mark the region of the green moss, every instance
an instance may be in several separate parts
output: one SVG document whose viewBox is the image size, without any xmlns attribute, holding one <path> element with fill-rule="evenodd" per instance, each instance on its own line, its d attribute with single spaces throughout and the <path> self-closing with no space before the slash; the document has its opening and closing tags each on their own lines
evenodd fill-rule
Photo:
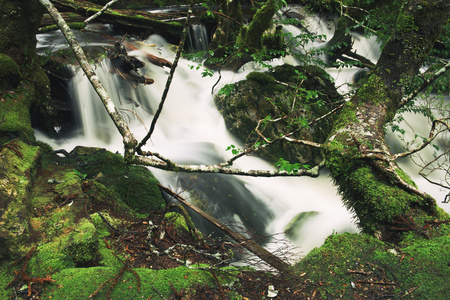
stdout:
<svg viewBox="0 0 450 300">
<path fill-rule="evenodd" d="M 246 77 L 247 80 L 251 80 L 256 81 L 261 84 L 268 84 L 273 83 L 275 82 L 275 78 L 273 76 L 267 75 L 269 74 L 253 71 L 255 72 L 250 72 Z"/>
<path fill-rule="evenodd" d="M 350 170 L 355 162 L 355 156 L 357 156 L 359 151 L 358 151 L 357 147 L 349 146 L 344 143 L 347 138 L 347 134 L 340 134 L 332 141 L 324 145 L 324 151 L 326 154 L 326 161 L 327 167 L 329 167 L 332 174 L 335 177 L 345 174 Z"/>
<path fill-rule="evenodd" d="M 137 282 L 135 276 L 130 272 L 126 272 L 111 293 L 111 299 L 119 299 L 125 297 L 134 299 L 160 297 L 160 294 L 169 299 L 173 294 L 172 285 L 177 291 L 194 287 L 198 285 L 214 285 L 216 281 L 208 270 L 197 270 L 184 267 L 179 267 L 171 269 L 157 271 L 143 268 L 133 270 L 140 276 L 141 292 L 137 292 Z M 91 294 L 103 283 L 118 274 L 119 268 L 93 267 L 92 268 L 76 269 L 66 269 L 52 276 L 52 278 L 58 282 L 55 284 L 49 284 L 44 292 L 43 297 L 57 299 L 88 299 Z M 109 285 L 106 285 L 96 297 L 100 299 L 104 299 Z M 229 281 L 228 277 L 217 276 L 222 283 Z"/>
<path fill-rule="evenodd" d="M 357 284 L 358 280 L 365 281 L 371 278 L 376 281 L 392 282 L 396 285 L 386 285 L 377 291 L 374 295 L 407 295 L 419 299 L 447 299 L 449 295 L 449 284 L 447 279 L 450 274 L 448 263 L 450 259 L 450 236 L 444 236 L 428 240 L 419 241 L 412 246 L 394 250 L 393 246 L 366 235 L 350 234 L 343 234 L 329 236 L 322 247 L 314 249 L 293 268 L 299 272 L 307 274 L 305 279 L 310 280 L 314 283 L 322 282 L 322 284 L 312 286 L 321 298 L 329 298 L 336 299 L 341 297 L 347 299 L 355 298 L 355 294 L 362 296 L 370 290 L 366 284 Z M 349 270 L 365 272 L 369 275 L 359 275 L 348 271 Z M 353 282 L 356 287 L 351 287 Z"/>
<path fill-rule="evenodd" d="M 20 70 L 18 64 L 9 56 L 5 54 L 0 53 L 0 95 L 7 89 L 13 88 L 17 87 L 20 82 L 21 75 L 20 74 Z"/>
<path fill-rule="evenodd" d="M 7 93 L 7 95 L 3 95 L 3 101 L 0 101 L 0 121 L 0 131 L 11 132 L 18 133 L 25 140 L 34 140 L 34 134 L 31 125 L 30 113 L 28 107 L 33 99 L 34 89 L 30 87 L 11 93 Z"/>
<path fill-rule="evenodd" d="M 44 244 L 39 246 L 31 258 L 28 264 L 28 272 L 34 276 L 45 276 L 49 274 L 53 274 L 61 271 L 68 268 L 74 268 L 76 265 L 74 261 L 63 250 L 63 246 L 60 240 L 56 240 L 56 241 Z"/>
<path fill-rule="evenodd" d="M 340 113 L 338 119 L 334 124 L 333 132 L 337 131 L 342 128 L 346 125 L 357 121 L 355 109 L 356 105 L 350 101 L 345 104 Z"/>
<path fill-rule="evenodd" d="M 72 29 L 75 30 L 80 30 L 85 28 L 86 24 L 83 22 L 70 22 L 66 24 Z M 39 33 L 44 33 L 57 30 L 60 28 L 55 24 L 53 25 L 51 25 L 43 27 L 39 29 Z"/>
<path fill-rule="evenodd" d="M 404 14 L 406 13 L 401 12 L 398 16 L 395 27 L 398 33 L 403 34 L 411 30 L 416 31 L 418 30 L 418 26 L 415 24 L 414 17 L 410 15 Z"/>
<path fill-rule="evenodd" d="M 5 147 L 0 150 L 0 190 L 0 227 L 0 259 L 4 256 L 8 256 L 9 254 L 18 255 L 22 255 L 23 246 L 29 239 L 29 208 L 27 200 L 34 176 L 39 162 L 40 152 L 38 147 L 31 146 L 17 139 L 12 141 L 9 145 L 18 145 L 17 149 L 22 156 L 21 158 L 13 151 Z"/>
<path fill-rule="evenodd" d="M 275 0 L 269 0 L 256 12 L 251 23 L 248 28 L 245 35 L 245 46 L 249 48 L 253 53 L 257 50 L 262 48 L 262 36 L 264 31 L 270 28 L 271 24 L 270 20 L 271 20 L 276 11 Z"/>
<path fill-rule="evenodd" d="M 13 293 L 10 289 L 6 289 L 6 287 L 13 279 L 13 272 L 11 272 L 11 268 L 9 263 L 1 262 L 3 263 L 0 263 L 0 299 L 12 299 L 13 295 Z"/>
<path fill-rule="evenodd" d="M 98 237 L 95 226 L 91 222 L 86 219 L 82 219 L 76 226 L 71 234 L 65 239 L 67 243 L 63 251 L 67 255 L 74 261 L 77 266 L 84 266 L 87 264 L 94 262 L 98 255 L 98 246 L 99 242 Z"/>
<path fill-rule="evenodd" d="M 93 179 L 113 191 L 122 202 L 126 204 L 137 212 L 144 212 L 160 210 L 165 206 L 165 202 L 158 187 L 158 182 L 154 176 L 144 167 L 138 166 L 127 165 L 121 155 L 112 153 L 103 149 L 98 150 L 90 148 L 85 149 L 90 149 L 87 154 L 79 153 L 79 158 L 86 162 L 81 166 L 77 167 L 78 171 L 87 175 L 86 179 Z M 78 147 L 76 151 L 81 151 L 82 147 Z"/>
<path fill-rule="evenodd" d="M 374 72 L 367 78 L 362 86 L 358 91 L 357 98 L 360 105 L 361 103 L 378 104 L 384 102 L 391 97 L 388 89 L 385 85 L 381 78 Z"/>
</svg>

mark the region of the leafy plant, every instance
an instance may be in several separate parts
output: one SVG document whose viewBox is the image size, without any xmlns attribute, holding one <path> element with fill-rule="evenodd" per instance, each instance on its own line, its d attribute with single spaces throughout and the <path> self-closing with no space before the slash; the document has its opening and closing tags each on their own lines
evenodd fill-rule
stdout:
<svg viewBox="0 0 450 300">
<path fill-rule="evenodd" d="M 221 95 L 223 94 L 227 96 L 227 97 L 231 95 L 231 94 L 234 90 L 235 88 L 233 84 L 227 84 L 219 90 L 218 94 Z"/>
<path fill-rule="evenodd" d="M 240 149 L 238 147 L 237 149 L 235 145 L 231 145 L 227 147 L 226 150 L 226 151 L 230 151 L 230 149 L 233 155 L 239 155 L 237 154 L 244 152 Z"/>
<path fill-rule="evenodd" d="M 280 172 L 285 171 L 289 174 L 296 174 L 301 169 L 310 169 L 310 166 L 308 165 L 303 165 L 299 163 L 292 164 L 288 161 L 283 159 L 284 158 L 279 158 L 278 162 L 275 163 L 275 165 L 278 169 Z"/>
</svg>

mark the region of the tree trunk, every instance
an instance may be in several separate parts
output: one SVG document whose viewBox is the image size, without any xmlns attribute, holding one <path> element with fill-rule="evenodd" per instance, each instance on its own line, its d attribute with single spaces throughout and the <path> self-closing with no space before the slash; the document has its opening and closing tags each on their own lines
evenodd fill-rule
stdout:
<svg viewBox="0 0 450 300">
<path fill-rule="evenodd" d="M 248 27 L 240 27 L 235 24 L 242 21 L 242 13 L 238 13 L 241 9 L 239 1 L 233 1 L 228 9 L 229 18 L 224 18 L 220 21 L 211 45 L 214 51 L 214 55 L 211 60 L 206 62 L 205 65 L 210 68 L 220 68 L 228 70 L 237 71 L 244 64 L 253 60 L 252 54 L 256 53 L 262 49 L 263 45 L 263 35 L 266 30 L 270 28 L 272 19 L 277 9 L 275 0 L 267 0 L 265 3 L 255 14 L 252 21 Z"/>
<path fill-rule="evenodd" d="M 435 200 L 417 189 L 414 184 L 392 159 L 389 147 L 386 143 L 384 125 L 392 120 L 400 105 L 401 100 L 438 36 L 439 32 L 449 17 L 449 2 L 437 0 L 427 2 L 410 0 L 399 14 L 394 33 L 384 48 L 378 63 L 365 83 L 345 106 L 334 126 L 334 130 L 329 136 L 325 149 L 326 158 L 332 174 L 347 207 L 353 210 L 359 219 L 359 224 L 363 231 L 375 235 L 384 240 L 397 242 L 402 239 L 401 232 L 404 228 L 424 236 L 424 221 L 443 217 L 443 212 L 438 208 Z"/>
</svg>

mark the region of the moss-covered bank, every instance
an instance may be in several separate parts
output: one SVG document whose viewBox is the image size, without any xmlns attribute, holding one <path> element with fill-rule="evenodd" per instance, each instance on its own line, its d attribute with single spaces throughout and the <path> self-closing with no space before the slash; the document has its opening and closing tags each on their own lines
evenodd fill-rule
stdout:
<svg viewBox="0 0 450 300">
<path fill-rule="evenodd" d="M 306 273 L 303 278 L 314 284 L 306 293 L 310 295 L 315 292 L 317 299 L 364 299 L 374 297 L 387 297 L 393 299 L 413 298 L 420 299 L 447 299 L 450 295 L 450 284 L 448 280 L 450 273 L 449 263 L 450 259 L 450 238 L 449 234 L 430 239 L 416 239 L 414 243 L 397 246 L 382 242 L 370 236 L 357 234 L 339 234 L 329 236 L 322 247 L 313 250 L 301 261 L 294 267 L 296 274 L 300 275 Z"/>
</svg>

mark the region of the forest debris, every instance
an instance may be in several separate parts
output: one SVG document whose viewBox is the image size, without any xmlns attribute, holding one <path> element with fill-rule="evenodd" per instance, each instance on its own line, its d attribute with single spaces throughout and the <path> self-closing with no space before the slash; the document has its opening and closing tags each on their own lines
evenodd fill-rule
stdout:
<svg viewBox="0 0 450 300">
<path fill-rule="evenodd" d="M 22 267 L 20 270 L 16 270 L 15 273 L 13 280 L 5 287 L 8 288 L 14 285 L 22 282 L 26 284 L 28 288 L 28 292 L 27 297 L 30 297 L 32 292 L 31 285 L 33 283 L 42 283 L 42 284 L 46 282 L 56 282 L 55 280 L 51 279 L 52 278 L 48 275 L 45 277 L 37 277 L 35 278 L 29 277 L 26 271 L 26 268 L 29 261 L 36 248 L 34 245 L 25 257 L 23 257 L 14 263 L 12 264 L 14 265 L 18 264 L 20 261 L 24 260 Z"/>
<path fill-rule="evenodd" d="M 161 67 L 165 67 L 172 68 L 173 64 L 169 61 L 167 60 L 145 52 L 145 54 L 148 60 L 153 64 Z M 126 47 L 130 48 L 132 50 L 141 50 L 129 43 L 126 43 Z"/>
<path fill-rule="evenodd" d="M 9 149 L 15 153 L 19 158 L 23 158 L 23 154 L 20 151 L 21 147 L 14 141 L 16 140 L 11 140 L 11 141 L 2 145 L 0 145 L 0 150 L 1 148 L 5 148 Z M 4 116 L 3 117 L 4 119 Z"/>
<path fill-rule="evenodd" d="M 290 265 L 284 261 L 256 243 L 256 242 L 232 230 L 222 222 L 208 214 L 207 214 L 188 202 L 180 196 L 172 191 L 166 187 L 159 185 L 160 189 L 167 193 L 183 204 L 189 207 L 198 213 L 207 220 L 222 231 L 232 238 L 242 246 L 257 256 L 262 260 L 278 271 L 283 271 Z"/>
<path fill-rule="evenodd" d="M 123 43 L 125 36 L 120 41 L 116 41 L 112 52 L 108 53 L 108 57 L 111 63 L 112 71 L 118 74 L 136 88 L 135 84 L 139 83 L 146 84 L 150 84 L 154 83 L 154 80 L 146 77 L 138 72 L 138 68 L 141 68 L 145 66 L 145 63 L 133 56 L 129 56 L 125 47 Z"/>
</svg>

